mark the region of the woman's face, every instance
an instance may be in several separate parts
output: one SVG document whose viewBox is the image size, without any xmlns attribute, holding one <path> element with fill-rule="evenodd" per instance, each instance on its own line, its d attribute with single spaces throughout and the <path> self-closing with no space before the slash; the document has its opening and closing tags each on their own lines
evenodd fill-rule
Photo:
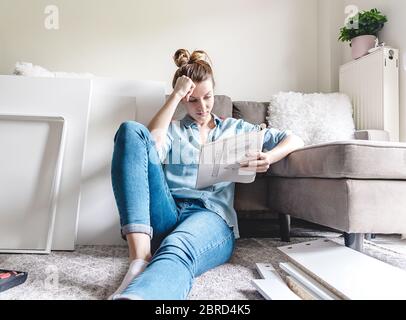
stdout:
<svg viewBox="0 0 406 320">
<path fill-rule="evenodd" d="M 187 113 L 196 121 L 201 124 L 206 123 L 211 117 L 210 113 L 211 113 L 214 103 L 213 83 L 211 79 L 209 79 L 196 84 L 195 82 L 196 86 L 189 98 L 189 103 L 184 98 L 183 103 L 186 108 Z"/>
</svg>

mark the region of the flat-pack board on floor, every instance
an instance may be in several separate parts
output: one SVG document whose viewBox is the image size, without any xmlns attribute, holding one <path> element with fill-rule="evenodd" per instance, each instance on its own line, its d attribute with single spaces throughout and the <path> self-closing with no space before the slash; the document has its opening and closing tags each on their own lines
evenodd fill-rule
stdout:
<svg viewBox="0 0 406 320">
<path fill-rule="evenodd" d="M 327 239 L 320 239 L 318 240 L 280 247 L 278 249 L 285 253 L 293 263 L 335 294 L 343 299 L 358 300 L 402 300 L 406 299 L 406 271 L 349 248 Z"/>
</svg>

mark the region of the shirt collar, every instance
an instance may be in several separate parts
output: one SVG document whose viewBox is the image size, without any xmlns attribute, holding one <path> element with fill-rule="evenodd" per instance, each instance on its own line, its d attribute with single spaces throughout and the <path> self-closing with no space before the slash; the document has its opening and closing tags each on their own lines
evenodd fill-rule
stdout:
<svg viewBox="0 0 406 320">
<path fill-rule="evenodd" d="M 193 126 L 191 125 L 196 125 L 195 120 L 188 114 L 186 114 L 181 121 L 181 122 L 186 128 Z M 213 116 L 215 123 L 216 127 L 217 126 L 221 123 L 221 119 L 216 115 L 213 113 L 210 114 Z"/>
</svg>

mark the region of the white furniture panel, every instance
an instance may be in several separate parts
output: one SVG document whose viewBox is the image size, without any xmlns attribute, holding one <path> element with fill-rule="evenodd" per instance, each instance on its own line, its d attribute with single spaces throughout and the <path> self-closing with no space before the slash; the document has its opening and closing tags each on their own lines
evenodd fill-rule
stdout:
<svg viewBox="0 0 406 320">
<path fill-rule="evenodd" d="M 406 299 L 406 272 L 399 268 L 393 266 L 354 250 L 325 239 L 318 240 L 285 246 L 277 248 L 290 258 L 292 262 L 336 294 L 344 299 L 359 300 L 375 300 L 398 299 L 402 300 Z"/>
<path fill-rule="evenodd" d="M 55 220 L 55 229 L 52 250 L 74 250 L 74 244 L 123 244 L 120 234 L 119 218 L 112 188 L 110 174 L 115 132 L 123 121 L 134 120 L 147 125 L 152 118 L 165 102 L 165 82 L 125 80 L 103 78 L 82 79 L 44 78 L 36 78 L 16 76 L 0 76 L 0 113 L 63 116 L 68 124 L 68 132 L 60 190 L 60 195 Z M 18 189 L 18 183 L 14 182 L 12 186 Z M 15 200 L 8 203 L 11 207 Z M 18 194 L 15 189 L 14 196 Z M 2 207 L 3 212 L 8 211 Z"/>
<path fill-rule="evenodd" d="M 114 143 L 113 139 L 116 132 L 122 122 L 130 120 L 136 120 L 146 126 L 152 118 L 163 105 L 165 101 L 165 83 L 163 82 L 94 78 L 92 84 L 91 112 L 89 122 L 89 127 L 86 145 L 84 167 L 81 184 L 81 197 L 78 230 L 77 244 L 88 245 L 94 245 L 105 244 L 110 245 L 123 244 L 120 234 L 119 216 L 112 188 L 111 177 L 111 165 Z"/>
<path fill-rule="evenodd" d="M 266 300 L 301 300 L 301 298 L 294 293 L 282 280 L 277 277 L 261 279 L 252 279 L 251 282 L 252 284 L 260 293 Z"/>
<path fill-rule="evenodd" d="M 8 115 L 0 115 L 0 147 L 2 154 L 0 161 L 0 252 L 31 253 L 50 253 L 51 246 L 63 160 L 66 132 L 66 127 L 64 119 L 59 117 L 22 116 Z"/>
<path fill-rule="evenodd" d="M 80 187 L 84 150 L 88 123 L 91 88 L 91 79 L 38 78 L 15 76 L 0 76 L 0 113 L 7 114 L 40 116 L 44 115 L 62 117 L 66 120 L 68 125 L 65 150 L 63 161 L 64 165 L 62 172 L 59 198 L 55 220 L 54 233 L 52 249 L 57 250 L 73 250 L 76 236 L 78 211 L 80 196 Z M 13 201 L 7 200 L 7 205 L 11 209 L 19 203 L 15 201 L 21 186 L 15 180 L 7 187 L 14 190 Z M 7 208 L 3 206 L 0 214 L 7 214 Z M 31 139 L 24 142 L 27 147 L 32 143 Z M 29 158 L 24 160 L 29 163 L 31 159 Z M 4 223 L 13 223 L 11 220 Z M 38 243 L 37 247 L 44 244 Z M 34 199 L 38 195 L 32 195 Z M 39 159 L 35 160 L 38 164 Z"/>
<path fill-rule="evenodd" d="M 342 300 L 338 296 L 333 293 L 319 283 L 299 268 L 294 265 L 290 263 L 279 263 L 281 269 L 287 273 L 295 280 L 300 284 L 314 297 L 318 300 Z"/>
</svg>

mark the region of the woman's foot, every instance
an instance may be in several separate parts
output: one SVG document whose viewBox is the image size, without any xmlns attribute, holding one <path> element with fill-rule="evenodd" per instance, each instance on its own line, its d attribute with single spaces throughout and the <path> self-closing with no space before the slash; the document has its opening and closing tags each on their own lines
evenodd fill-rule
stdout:
<svg viewBox="0 0 406 320">
<path fill-rule="evenodd" d="M 120 294 L 124 291 L 133 280 L 136 277 L 144 271 L 149 262 L 143 259 L 135 259 L 130 263 L 129 268 L 121 284 L 117 290 L 108 298 L 108 300 L 112 300 L 115 295 Z"/>
</svg>

